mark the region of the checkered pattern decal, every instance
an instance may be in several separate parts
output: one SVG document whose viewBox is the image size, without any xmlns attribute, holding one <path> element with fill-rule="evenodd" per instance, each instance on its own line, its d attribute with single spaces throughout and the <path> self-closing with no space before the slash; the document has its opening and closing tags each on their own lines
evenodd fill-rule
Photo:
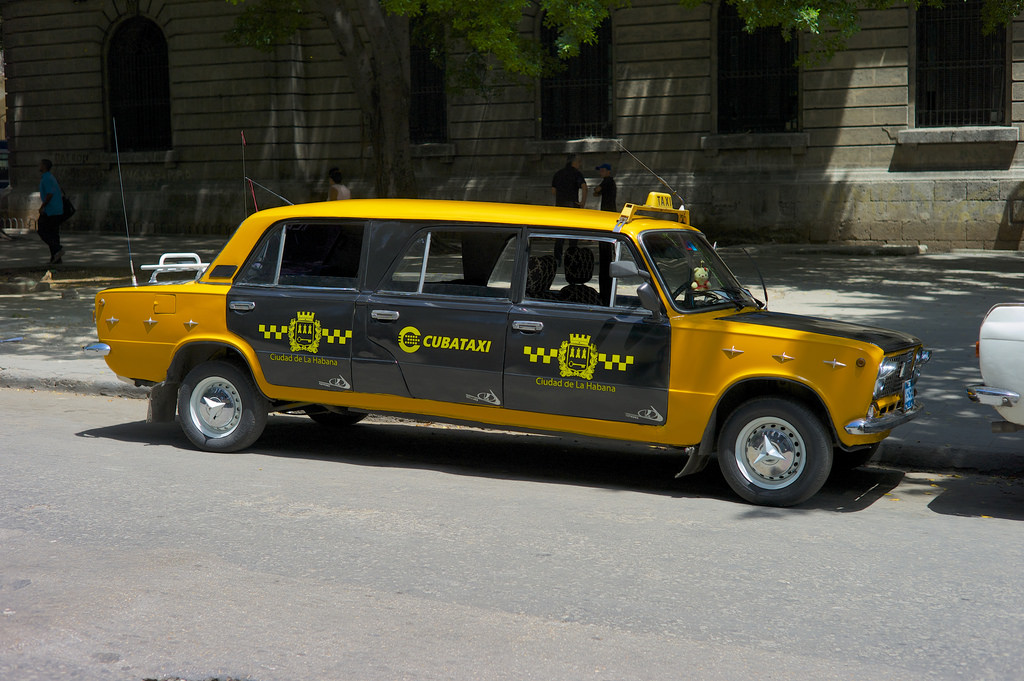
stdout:
<svg viewBox="0 0 1024 681">
<path fill-rule="evenodd" d="M 338 343 L 339 345 L 343 345 L 352 338 L 352 330 L 344 331 L 337 329 L 323 329 L 323 338 L 329 343 Z"/>
<path fill-rule="evenodd" d="M 289 325 L 272 325 L 260 324 L 258 330 L 265 340 L 281 340 L 287 337 L 289 329 Z M 352 337 L 352 330 L 328 329 L 322 329 L 322 338 L 328 343 L 336 343 L 340 345 L 345 345 Z"/>
<path fill-rule="evenodd" d="M 630 355 L 626 355 L 599 353 L 598 362 L 603 364 L 603 369 L 608 370 L 627 371 L 628 367 L 634 364 L 634 356 Z M 545 364 L 550 364 L 558 357 L 559 349 L 553 349 L 537 348 L 529 346 L 524 346 L 524 352 L 528 357 L 531 363 L 541 362 Z"/>
<path fill-rule="evenodd" d="M 525 354 L 529 357 L 529 361 L 533 363 L 540 361 L 546 364 L 550 364 L 558 355 L 558 349 L 533 348 L 530 346 L 525 346 L 524 349 Z"/>
<path fill-rule="evenodd" d="M 264 339 L 268 340 L 272 338 L 276 340 L 281 340 L 288 334 L 288 325 L 271 325 L 259 324 L 259 332 L 263 335 Z"/>
<path fill-rule="evenodd" d="M 629 355 L 622 356 L 617 354 L 609 355 L 603 353 L 599 353 L 599 363 L 603 363 L 604 370 L 611 370 L 626 371 L 628 366 L 634 364 L 634 357 Z"/>
</svg>

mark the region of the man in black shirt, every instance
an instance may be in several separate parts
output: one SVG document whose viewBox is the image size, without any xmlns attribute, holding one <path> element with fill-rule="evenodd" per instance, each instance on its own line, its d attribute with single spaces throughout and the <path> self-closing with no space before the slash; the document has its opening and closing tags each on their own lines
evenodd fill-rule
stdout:
<svg viewBox="0 0 1024 681">
<path fill-rule="evenodd" d="M 600 185 L 594 189 L 594 196 L 600 196 L 601 200 L 600 210 L 605 211 L 617 211 L 617 187 L 615 182 L 611 175 L 611 165 L 607 163 L 603 163 L 595 168 L 599 173 L 602 178 Z"/>
<path fill-rule="evenodd" d="M 554 174 L 551 185 L 552 193 L 555 198 L 555 206 L 580 208 L 585 205 L 587 193 L 587 187 L 585 179 L 579 168 L 581 160 L 579 154 L 570 154 L 567 158 L 565 166 Z"/>
</svg>

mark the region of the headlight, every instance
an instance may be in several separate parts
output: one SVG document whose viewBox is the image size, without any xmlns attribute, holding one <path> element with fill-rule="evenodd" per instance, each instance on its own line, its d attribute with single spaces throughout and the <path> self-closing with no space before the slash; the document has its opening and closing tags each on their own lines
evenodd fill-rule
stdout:
<svg viewBox="0 0 1024 681">
<path fill-rule="evenodd" d="M 873 398 L 876 399 L 885 394 L 885 390 L 889 383 L 887 378 L 899 370 L 900 364 L 899 360 L 895 358 L 886 358 L 880 363 L 877 377 L 874 385 Z"/>
<path fill-rule="evenodd" d="M 922 348 L 917 352 L 914 371 L 914 378 L 917 379 L 920 375 L 922 366 L 931 360 L 932 353 L 930 350 L 926 350 Z"/>
</svg>

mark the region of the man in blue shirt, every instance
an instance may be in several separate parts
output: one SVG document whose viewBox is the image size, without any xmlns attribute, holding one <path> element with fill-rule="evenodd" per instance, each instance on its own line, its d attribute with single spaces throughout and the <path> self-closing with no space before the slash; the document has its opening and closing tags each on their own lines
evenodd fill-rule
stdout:
<svg viewBox="0 0 1024 681">
<path fill-rule="evenodd" d="M 48 159 L 41 159 L 39 167 L 41 178 L 39 188 L 41 203 L 37 225 L 37 230 L 40 237 L 49 248 L 51 256 L 49 263 L 54 264 L 60 264 L 65 250 L 61 247 L 59 229 L 63 219 L 63 206 L 62 191 L 56 179 L 51 171 L 53 163 Z"/>
</svg>

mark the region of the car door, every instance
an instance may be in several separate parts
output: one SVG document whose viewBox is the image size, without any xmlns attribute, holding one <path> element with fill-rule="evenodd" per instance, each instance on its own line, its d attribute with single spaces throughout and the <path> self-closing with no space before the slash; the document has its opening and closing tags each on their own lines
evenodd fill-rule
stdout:
<svg viewBox="0 0 1024 681">
<path fill-rule="evenodd" d="M 352 390 L 351 355 L 354 313 L 365 229 L 363 222 L 336 221 L 276 224 L 262 239 L 236 279 L 227 297 L 227 328 L 247 341 L 256 353 L 258 363 L 267 382 L 277 385 L 338 391 Z"/>
<path fill-rule="evenodd" d="M 519 229 L 484 225 L 446 225 L 429 226 L 415 234 L 377 290 L 367 298 L 358 317 L 366 325 L 367 351 L 358 353 L 358 366 L 380 373 L 390 362 L 399 366 L 409 396 L 430 400 L 499 406 L 503 403 L 502 365 Z M 401 394 L 396 387 L 369 389 L 375 392 Z"/>
<path fill-rule="evenodd" d="M 527 244 L 528 257 L 523 296 L 510 312 L 507 339 L 504 388 L 506 408 L 649 425 L 663 425 L 667 417 L 670 358 L 670 326 L 665 319 L 658 320 L 642 306 L 635 292 L 642 280 L 630 281 L 609 278 L 608 266 L 613 259 L 628 259 L 640 264 L 627 240 L 537 232 L 530 234 Z"/>
</svg>

